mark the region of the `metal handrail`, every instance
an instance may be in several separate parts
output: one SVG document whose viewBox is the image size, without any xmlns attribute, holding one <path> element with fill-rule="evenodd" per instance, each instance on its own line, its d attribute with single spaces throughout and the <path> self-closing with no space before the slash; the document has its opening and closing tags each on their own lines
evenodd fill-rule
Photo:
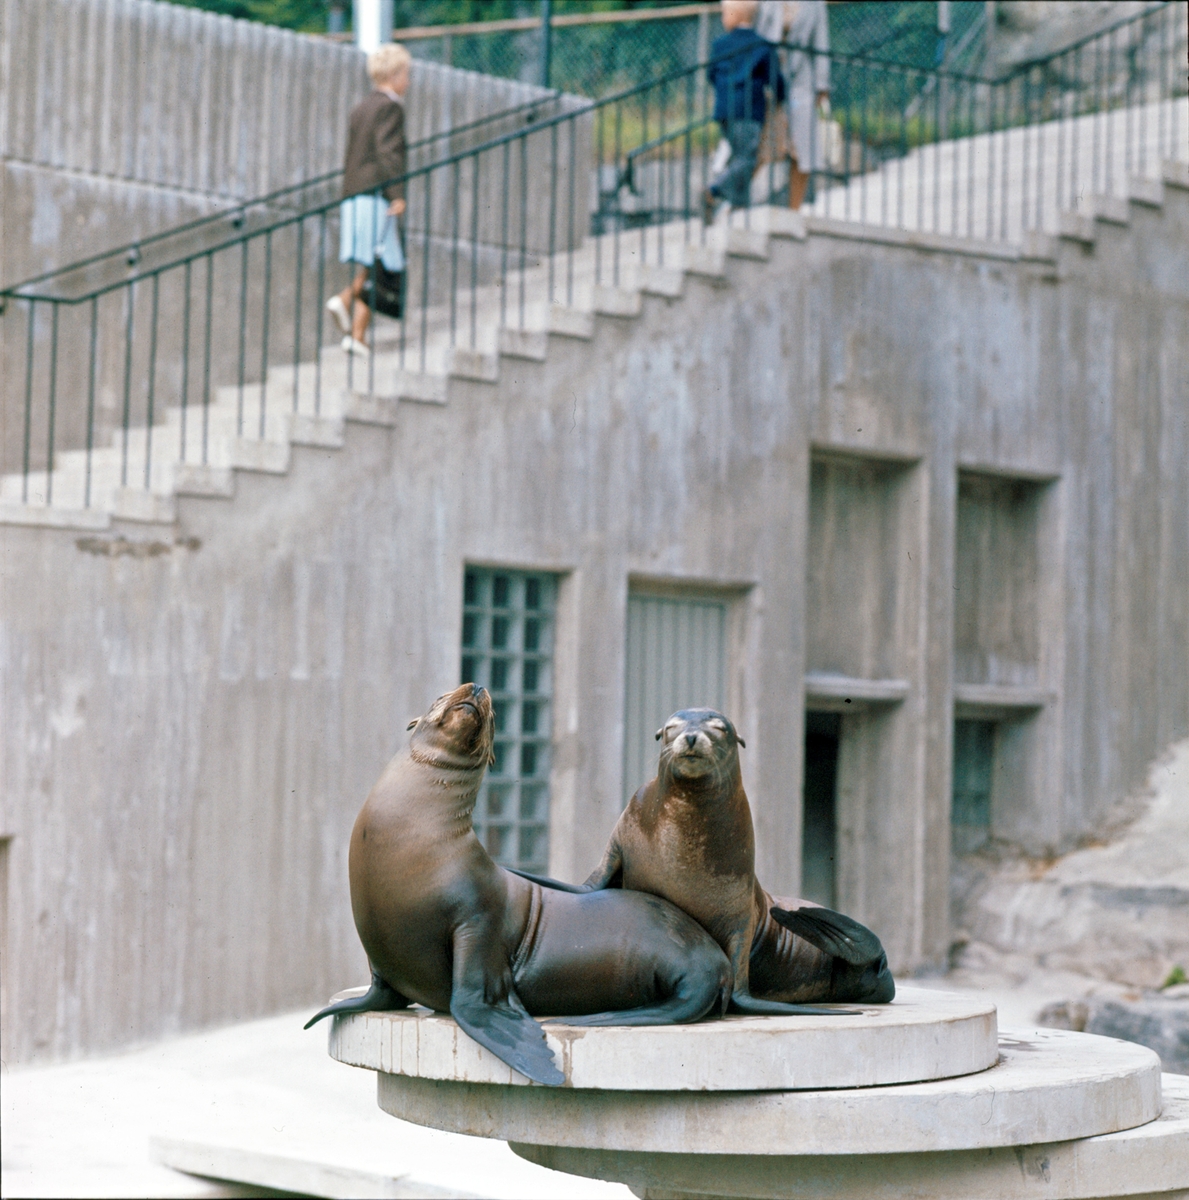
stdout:
<svg viewBox="0 0 1189 1200">
<path fill-rule="evenodd" d="M 145 248 L 175 237 L 230 220 L 235 224 L 238 216 L 240 224 L 248 210 L 273 205 L 287 196 L 331 183 L 343 176 L 343 168 L 338 168 L 266 194 L 232 203 L 220 211 L 117 246 L 88 257 L 23 280 L 0 290 L 0 312 L 5 298 L 21 294 L 30 286 L 72 273 L 111 259 L 124 258 L 134 267 Z M 553 89 L 538 97 L 409 143 L 408 152 L 420 150 L 435 143 L 471 132 L 483 126 L 514 118 L 524 112 L 534 110 L 559 100 L 566 94 L 560 90 Z"/>
</svg>

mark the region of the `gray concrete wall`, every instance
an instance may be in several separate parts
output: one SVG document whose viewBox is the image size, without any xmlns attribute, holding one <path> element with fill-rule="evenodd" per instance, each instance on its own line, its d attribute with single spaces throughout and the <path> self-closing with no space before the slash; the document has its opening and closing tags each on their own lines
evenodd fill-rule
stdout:
<svg viewBox="0 0 1189 1200">
<path fill-rule="evenodd" d="M 266 194 L 342 167 L 349 110 L 369 89 L 362 55 L 352 46 L 152 0 L 0 0 L 0 223 L 0 282 L 8 285 L 246 198 Z M 410 142 L 544 95 L 541 88 L 420 61 L 415 63 L 408 100 L 408 135 Z"/>
<path fill-rule="evenodd" d="M 503 357 L 497 384 L 451 379 L 447 405 L 403 404 L 394 429 L 350 423 L 342 451 L 296 446 L 286 477 L 240 473 L 234 501 L 180 497 L 177 528 L 127 527 L 110 536 L 0 525 L 3 782 L 0 836 L 10 836 L 6 1062 L 57 1057 L 315 1001 L 365 975 L 347 898 L 346 846 L 355 811 L 412 717 L 457 679 L 465 563 L 558 571 L 550 870 L 574 880 L 591 869 L 623 802 L 625 638 L 629 581 L 707 589 L 732 598 L 729 712 L 743 733 L 762 881 L 775 891 L 798 891 L 804 673 L 823 670 L 907 681 L 906 697 L 843 716 L 838 905 L 877 927 L 899 972 L 944 960 L 948 947 L 950 747 L 956 688 L 1004 682 L 989 665 L 1005 639 L 1029 652 L 1047 699 L 1011 724 L 1021 746 L 1000 764 L 1015 771 L 998 831 L 1037 850 L 1067 846 L 1091 829 L 1189 722 L 1189 190 L 1167 187 L 1163 208 L 1133 202 L 1127 227 L 1099 222 L 1093 245 L 1061 239 L 1049 258 L 817 222 L 806 241 L 772 240 L 769 261 L 729 258 L 727 280 L 688 275 L 681 299 L 646 296 L 639 319 L 598 317 L 593 342 L 552 336 L 544 363 Z M 1007 545 L 1006 575 L 972 607 L 954 593 L 975 562 L 993 574 Z M 1026 592 L 1027 637 L 1006 634 L 997 607 L 1005 589 Z M 972 519 L 987 534 L 973 551 L 955 540 Z M 977 482 L 995 474 L 1024 482 L 998 487 Z M 968 491 L 988 510 L 970 517 Z"/>
</svg>

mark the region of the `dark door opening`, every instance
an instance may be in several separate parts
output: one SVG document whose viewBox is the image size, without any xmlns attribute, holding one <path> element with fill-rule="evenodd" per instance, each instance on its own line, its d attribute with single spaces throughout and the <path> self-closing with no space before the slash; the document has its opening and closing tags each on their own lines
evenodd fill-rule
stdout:
<svg viewBox="0 0 1189 1200">
<path fill-rule="evenodd" d="M 841 729 L 841 714 L 807 711 L 805 719 L 805 744 L 802 821 L 802 897 L 832 908 L 836 903 L 836 778 Z"/>
</svg>

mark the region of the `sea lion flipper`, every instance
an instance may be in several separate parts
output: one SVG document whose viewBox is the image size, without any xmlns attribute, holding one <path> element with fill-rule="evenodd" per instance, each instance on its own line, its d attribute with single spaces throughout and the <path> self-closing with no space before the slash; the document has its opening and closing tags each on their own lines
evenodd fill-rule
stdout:
<svg viewBox="0 0 1189 1200">
<path fill-rule="evenodd" d="M 498 928 L 488 912 L 455 929 L 453 940 L 453 981 L 450 1002 L 450 1013 L 466 1033 L 518 1072 L 537 1082 L 550 1085 L 561 1085 L 565 1081 L 546 1042 L 544 1029 L 526 1010 L 515 990 L 511 968 L 499 939 Z"/>
<path fill-rule="evenodd" d="M 391 1011 L 407 1008 L 411 1002 L 407 998 L 388 985 L 373 968 L 371 979 L 371 983 L 367 991 L 359 995 L 347 997 L 323 1008 L 308 1021 L 303 1028 L 307 1030 L 326 1016 L 368 1012 L 373 1011 Z"/>
<path fill-rule="evenodd" d="M 748 1015 L 861 1015 L 861 1009 L 828 1008 L 759 999 L 746 993 L 734 992 L 731 997 L 730 1006 L 732 1011 Z"/>
<path fill-rule="evenodd" d="M 618 825 L 612 834 L 599 866 L 594 869 L 582 886 L 585 891 L 596 891 L 614 887 L 622 887 L 623 871 L 623 861 L 622 852 L 618 839 Z"/>
<path fill-rule="evenodd" d="M 571 893 L 584 894 L 593 890 L 588 884 L 573 885 L 556 880 L 550 877 L 535 874 L 512 867 L 505 867 L 504 869 L 529 881 L 550 889 Z"/>
<path fill-rule="evenodd" d="M 555 1063 L 553 1055 L 547 1044 L 542 1026 L 520 1006 L 506 1002 L 490 1003 L 478 992 L 460 992 L 456 989 L 451 998 L 450 1013 L 466 1033 L 518 1072 L 539 1083 L 560 1086 L 566 1079 Z"/>
<path fill-rule="evenodd" d="M 805 907 L 794 910 L 772 907 L 769 914 L 776 922 L 824 952 L 855 966 L 859 966 L 878 959 L 883 952 L 882 944 L 874 932 L 848 916 L 823 907 Z"/>
</svg>

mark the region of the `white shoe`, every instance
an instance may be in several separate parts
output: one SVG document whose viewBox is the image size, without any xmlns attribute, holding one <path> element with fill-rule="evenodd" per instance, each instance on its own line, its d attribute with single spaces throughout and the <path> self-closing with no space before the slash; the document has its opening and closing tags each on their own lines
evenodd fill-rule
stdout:
<svg viewBox="0 0 1189 1200">
<path fill-rule="evenodd" d="M 337 324 L 341 333 L 349 335 L 351 331 L 350 317 L 346 307 L 338 295 L 333 295 L 326 303 L 325 307 Z"/>
<path fill-rule="evenodd" d="M 345 353 L 366 357 L 371 353 L 370 349 L 365 344 L 350 336 L 345 336 L 340 344 L 342 349 Z"/>
</svg>

